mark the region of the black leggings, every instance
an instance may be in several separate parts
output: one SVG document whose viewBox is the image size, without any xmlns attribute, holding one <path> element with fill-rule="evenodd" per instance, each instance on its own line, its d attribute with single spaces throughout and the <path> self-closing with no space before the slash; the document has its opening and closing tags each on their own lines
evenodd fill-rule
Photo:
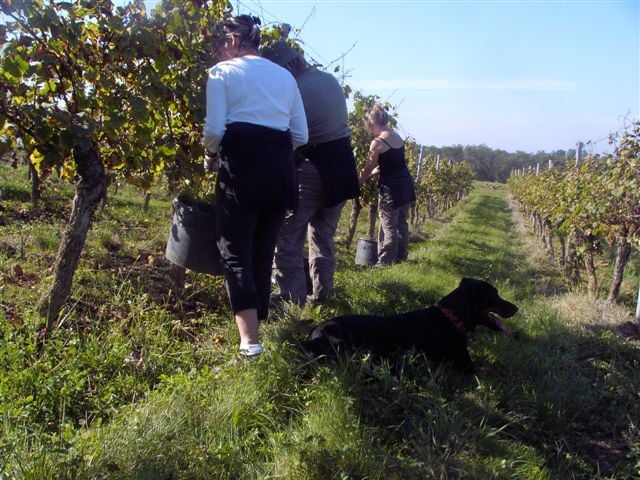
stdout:
<svg viewBox="0 0 640 480">
<path fill-rule="evenodd" d="M 246 309 L 257 308 L 259 319 L 263 320 L 267 318 L 270 297 L 272 264 L 277 236 L 285 214 L 286 208 L 241 207 L 232 195 L 218 190 L 216 194 L 216 216 L 218 236 L 217 242 L 221 255 L 226 283 L 232 310 L 235 313 Z"/>
</svg>

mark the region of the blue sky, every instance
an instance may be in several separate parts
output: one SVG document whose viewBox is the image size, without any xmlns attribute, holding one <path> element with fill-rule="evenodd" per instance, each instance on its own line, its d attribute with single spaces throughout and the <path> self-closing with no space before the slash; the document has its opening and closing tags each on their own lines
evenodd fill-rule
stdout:
<svg viewBox="0 0 640 480">
<path fill-rule="evenodd" d="M 598 153 L 611 150 L 607 135 L 622 128 L 624 117 L 638 118 L 640 114 L 640 1 L 499 1 L 357 0 L 232 0 L 234 13 L 252 13 L 261 17 L 264 24 L 285 22 L 291 24 L 309 55 L 326 66 L 346 53 L 336 64 L 344 68 L 347 83 L 355 90 L 377 95 L 397 106 L 401 133 L 413 136 L 420 144 L 440 146 L 460 144 L 531 152 L 574 149 L 577 141 L 585 142 L 587 151 Z"/>
</svg>

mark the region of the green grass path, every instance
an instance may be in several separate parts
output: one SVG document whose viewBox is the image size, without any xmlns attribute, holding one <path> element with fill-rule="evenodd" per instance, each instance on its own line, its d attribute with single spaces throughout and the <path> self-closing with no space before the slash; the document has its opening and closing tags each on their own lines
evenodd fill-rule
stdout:
<svg viewBox="0 0 640 480">
<path fill-rule="evenodd" d="M 349 266 L 338 271 L 336 283 L 339 289 L 346 284 L 345 291 L 340 291 L 338 296 L 348 300 L 349 305 L 344 309 L 381 312 L 399 311 L 409 308 L 418 308 L 432 303 L 457 286 L 461 278 L 468 277 L 483 279 L 495 284 L 508 296 L 517 295 L 519 290 L 528 290 L 530 268 L 522 251 L 522 247 L 515 231 L 515 225 L 506 200 L 506 190 L 492 185 L 478 184 L 476 190 L 460 204 L 451 210 L 446 221 L 432 221 L 420 228 L 427 233 L 414 235 L 421 241 L 411 242 L 408 262 L 380 271 Z M 362 288 L 362 284 L 370 284 L 372 288 Z"/>
</svg>

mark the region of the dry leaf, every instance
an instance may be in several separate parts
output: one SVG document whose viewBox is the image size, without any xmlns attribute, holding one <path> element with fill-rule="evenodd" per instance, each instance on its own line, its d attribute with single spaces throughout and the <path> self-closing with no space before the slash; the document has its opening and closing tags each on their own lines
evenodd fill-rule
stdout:
<svg viewBox="0 0 640 480">
<path fill-rule="evenodd" d="M 143 355 L 141 351 L 134 351 L 129 354 L 124 358 L 123 365 L 124 367 L 128 367 L 141 368 L 143 365 Z"/>
<path fill-rule="evenodd" d="M 15 264 L 13 267 L 13 271 L 14 275 L 16 278 L 20 278 L 24 276 L 24 272 L 22 268 L 19 264 Z"/>
</svg>

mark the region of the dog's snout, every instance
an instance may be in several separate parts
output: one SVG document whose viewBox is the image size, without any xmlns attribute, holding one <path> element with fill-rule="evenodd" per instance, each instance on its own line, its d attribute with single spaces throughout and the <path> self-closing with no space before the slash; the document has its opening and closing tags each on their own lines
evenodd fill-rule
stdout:
<svg viewBox="0 0 640 480">
<path fill-rule="evenodd" d="M 504 300 L 503 300 L 498 310 L 495 312 L 504 318 L 508 318 L 513 316 L 520 310 L 516 305 Z"/>
</svg>

